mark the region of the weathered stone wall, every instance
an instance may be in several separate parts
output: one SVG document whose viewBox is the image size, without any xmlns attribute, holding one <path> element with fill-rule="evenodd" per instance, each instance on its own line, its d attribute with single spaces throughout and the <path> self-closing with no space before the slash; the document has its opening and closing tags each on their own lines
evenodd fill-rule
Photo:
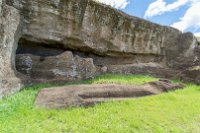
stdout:
<svg viewBox="0 0 200 133">
<path fill-rule="evenodd" d="M 17 47 L 18 40 L 20 36 L 20 15 L 18 10 L 17 10 L 13 7 L 6 5 L 4 0 L 0 0 L 0 97 L 9 93 L 14 92 L 20 89 L 21 85 L 20 81 L 21 80 L 16 77 L 15 64 L 15 51 Z"/>
<path fill-rule="evenodd" d="M 100 4 L 90 0 L 36 0 L 28 0 L 24 1 L 14 0 L 8 0 L 7 3 L 21 10 L 22 15 L 25 18 L 22 38 L 31 43 L 32 42 L 42 43 L 47 45 L 51 45 L 55 47 L 59 47 L 97 54 L 99 55 L 123 57 L 128 56 L 134 57 L 137 55 L 154 55 L 159 56 L 164 60 L 158 60 L 171 67 L 176 67 L 181 66 L 184 56 L 184 61 L 183 65 L 190 63 L 194 59 L 193 51 L 197 42 L 193 35 L 189 33 L 183 34 L 179 31 L 175 29 L 155 24 L 136 17 L 131 17 L 108 6 Z"/>
<path fill-rule="evenodd" d="M 197 37 L 198 42 L 200 42 L 200 37 Z"/>
<path fill-rule="evenodd" d="M 45 57 L 37 56 L 29 54 L 18 54 L 16 60 L 17 66 L 16 66 L 18 71 L 27 76 L 30 77 L 30 82 L 39 83 L 46 83 L 44 82 L 50 83 L 48 82 L 55 83 L 64 83 L 68 81 L 78 80 L 85 79 L 94 78 L 96 74 L 96 68 L 94 64 L 93 65 L 93 60 L 89 58 L 81 58 L 78 56 L 73 56 L 72 52 L 67 51 L 63 53 L 56 56 L 51 56 Z"/>
<path fill-rule="evenodd" d="M 167 72 L 173 70 L 183 70 L 198 63 L 199 59 L 198 48 L 198 44 L 196 38 L 190 33 L 182 33 L 176 29 L 152 23 L 139 18 L 130 16 L 108 6 L 97 3 L 91 0 L 8 0 L 4 1 L 0 0 L 0 79 L 0 96 L 18 90 L 23 83 L 35 80 L 46 82 L 54 80 L 61 80 L 66 79 L 63 81 L 82 79 L 87 79 L 103 72 L 111 72 L 116 73 L 120 72 L 129 73 L 145 73 L 153 75 L 163 76 L 161 71 L 155 71 L 157 67 L 148 66 L 148 64 L 158 64 L 160 70 Z M 21 75 L 15 69 L 15 52 L 18 43 L 22 47 L 17 56 L 16 55 L 17 68 Z M 57 77 L 55 72 L 52 77 L 52 70 L 59 69 L 58 73 L 62 75 Z M 77 78 L 67 74 L 74 70 Z M 28 57 L 32 61 L 27 64 L 23 64 Z M 75 64 L 77 69 L 72 69 L 70 63 Z M 71 51 L 71 58 L 66 58 L 70 56 L 65 51 Z M 56 49 L 50 53 L 47 48 Z M 45 51 L 36 51 L 41 48 Z M 63 69 L 67 75 L 63 75 Z M 28 76 L 24 78 L 21 74 Z M 26 70 L 30 70 L 25 75 Z M 138 68 L 136 72 L 135 65 Z M 127 67 L 130 71 L 125 70 Z M 22 84 L 20 80 L 24 80 Z M 140 66 L 141 63 L 145 66 Z M 58 64 L 55 62 L 62 62 Z M 47 73 L 41 74 L 46 71 Z"/>
<path fill-rule="evenodd" d="M 91 52 L 103 55 L 119 56 L 124 55 L 131 56 L 134 54 L 144 54 L 165 55 L 164 50 L 165 44 L 169 39 L 178 37 L 181 33 L 179 31 L 172 28 L 161 26 L 143 20 L 135 17 L 128 16 L 125 14 L 117 11 L 113 9 L 108 6 L 101 5 L 95 2 L 87 0 L 60 0 L 59 2 L 51 0 L 39 0 L 37 1 L 33 0 L 31 1 L 27 1 L 23 3 L 22 13 L 24 14 L 25 18 L 26 25 L 23 30 L 23 35 L 24 39 L 40 43 L 44 43 L 52 45 L 61 45 L 65 48 L 69 48 L 86 52 Z"/>
</svg>

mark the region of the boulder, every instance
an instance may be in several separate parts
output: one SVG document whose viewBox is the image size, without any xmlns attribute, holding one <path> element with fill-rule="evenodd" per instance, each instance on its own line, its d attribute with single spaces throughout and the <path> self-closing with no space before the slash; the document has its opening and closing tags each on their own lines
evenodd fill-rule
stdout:
<svg viewBox="0 0 200 133">
<path fill-rule="evenodd" d="M 194 66 L 190 68 L 183 71 L 179 73 L 178 77 L 182 80 L 188 82 L 196 83 L 200 85 L 200 66 Z"/>
<path fill-rule="evenodd" d="M 85 85 L 73 85 L 62 87 L 52 88 L 48 89 L 44 89 L 40 91 L 36 99 L 35 103 L 37 107 L 50 108 L 65 108 L 79 106 L 89 106 L 94 105 L 97 103 L 113 100 L 123 100 L 128 98 L 132 98 L 150 95 L 154 95 L 183 88 L 184 86 L 185 85 L 171 83 L 167 80 L 159 80 L 161 81 L 152 82 L 142 85 L 127 85 L 107 84 Z"/>
<path fill-rule="evenodd" d="M 29 77 L 31 83 L 62 83 L 64 82 L 85 79 L 94 78 L 96 73 L 96 68 L 93 63 L 93 59 L 89 58 L 82 58 L 78 56 L 73 56 L 72 52 L 68 51 L 63 53 L 56 56 L 37 56 L 30 54 L 18 54 L 16 59 L 17 69 L 19 72 Z"/>
</svg>

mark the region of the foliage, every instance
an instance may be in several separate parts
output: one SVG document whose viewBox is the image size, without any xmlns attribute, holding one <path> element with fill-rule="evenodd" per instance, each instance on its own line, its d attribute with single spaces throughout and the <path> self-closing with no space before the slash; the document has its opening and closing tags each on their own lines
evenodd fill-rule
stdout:
<svg viewBox="0 0 200 133">
<path fill-rule="evenodd" d="M 93 107 L 85 108 L 73 108 L 64 110 L 48 110 L 36 108 L 34 106 L 34 100 L 39 90 L 46 87 L 50 87 L 52 85 L 46 84 L 27 87 L 20 92 L 13 96 L 10 96 L 0 101 L 0 132 L 5 133 L 72 133 L 98 133 L 129 133 L 136 132 L 147 133 L 151 132 L 156 133 L 175 132 L 179 133 L 190 132 L 200 132 L 200 86 L 188 84 L 185 89 L 159 95 L 127 100 L 119 102 L 114 101 L 106 103 L 99 104 Z M 158 80 L 155 78 L 144 76 L 135 76 L 131 75 L 127 76 L 119 75 L 104 75 L 92 80 L 80 82 L 87 84 L 99 83 L 97 84 L 106 83 L 135 84 L 142 84 L 146 82 Z"/>
</svg>

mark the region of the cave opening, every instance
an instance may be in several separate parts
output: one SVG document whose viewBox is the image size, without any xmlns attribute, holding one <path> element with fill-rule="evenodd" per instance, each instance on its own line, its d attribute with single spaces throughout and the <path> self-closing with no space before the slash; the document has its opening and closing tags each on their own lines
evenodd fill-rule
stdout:
<svg viewBox="0 0 200 133">
<path fill-rule="evenodd" d="M 23 38 L 23 37 L 19 39 L 18 46 L 16 51 L 15 62 L 16 69 L 18 73 L 23 75 L 28 79 L 33 81 L 30 82 L 44 82 L 48 80 L 53 80 L 56 76 L 54 72 L 58 69 L 57 71 L 60 70 L 61 65 L 57 63 L 60 61 L 62 65 L 62 58 L 60 59 L 59 55 L 61 55 L 67 50 L 65 50 L 60 47 L 53 47 L 50 45 L 44 43 L 40 43 L 32 41 L 29 41 Z M 57 72 L 61 75 L 63 74 L 61 72 Z"/>
<path fill-rule="evenodd" d="M 71 48 L 65 48 L 68 46 L 67 44 L 63 45 L 63 44 L 51 41 L 52 42 L 36 39 L 35 41 L 34 38 L 21 37 L 18 43 L 18 47 L 16 51 L 15 65 L 17 72 L 24 75 L 33 82 L 39 83 L 50 82 L 55 82 L 59 81 L 60 82 L 73 81 L 79 79 L 87 79 L 94 76 L 100 68 L 108 68 L 113 65 L 116 66 L 125 65 L 142 64 L 147 64 L 147 66 L 149 62 L 159 62 L 163 59 L 156 55 L 132 54 L 117 53 L 117 56 L 95 54 L 95 51 L 91 52 L 90 50 L 82 48 L 81 50 L 76 48 L 77 47 Z"/>
<path fill-rule="evenodd" d="M 31 54 L 37 56 L 46 57 L 51 56 L 55 56 L 60 54 L 64 52 L 65 50 L 62 48 L 63 46 L 59 44 L 56 46 L 55 44 L 54 46 L 44 43 L 31 41 L 21 38 L 20 38 L 18 43 L 18 47 L 16 53 L 17 55 L 24 54 Z"/>
<path fill-rule="evenodd" d="M 71 49 L 64 48 L 63 45 L 55 42 L 51 43 L 44 43 L 31 40 L 23 39 L 25 38 L 21 37 L 18 43 L 18 47 L 16 51 L 15 62 L 16 69 L 19 74 L 24 76 L 32 83 L 66 83 L 66 81 L 72 81 L 82 79 L 87 79 L 91 77 L 95 74 L 96 69 L 94 64 L 93 63 L 93 59 L 89 58 L 86 57 L 88 57 L 88 53 L 84 52 L 78 52 Z"/>
</svg>

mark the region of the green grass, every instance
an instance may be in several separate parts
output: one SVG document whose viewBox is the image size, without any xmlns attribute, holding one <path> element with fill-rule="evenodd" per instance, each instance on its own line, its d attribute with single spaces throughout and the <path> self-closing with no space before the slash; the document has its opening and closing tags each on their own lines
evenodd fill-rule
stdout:
<svg viewBox="0 0 200 133">
<path fill-rule="evenodd" d="M 44 84 L 25 88 L 25 89 L 13 96 L 8 97 L 0 101 L 0 132 L 5 133 L 77 133 L 147 133 L 170 133 L 168 132 L 177 133 L 200 133 L 200 86 L 188 84 L 184 90 L 180 90 L 155 96 L 152 96 L 135 99 L 131 99 L 119 102 L 111 102 L 99 104 L 94 107 L 84 108 L 73 108 L 65 110 L 51 110 L 39 109 L 34 107 L 34 100 L 39 90 L 52 85 Z M 87 84 L 99 83 L 97 84 L 106 83 L 135 84 L 142 84 L 151 81 L 158 80 L 155 78 L 144 76 L 138 76 L 108 75 L 104 75 L 92 80 L 81 82 Z"/>
</svg>

